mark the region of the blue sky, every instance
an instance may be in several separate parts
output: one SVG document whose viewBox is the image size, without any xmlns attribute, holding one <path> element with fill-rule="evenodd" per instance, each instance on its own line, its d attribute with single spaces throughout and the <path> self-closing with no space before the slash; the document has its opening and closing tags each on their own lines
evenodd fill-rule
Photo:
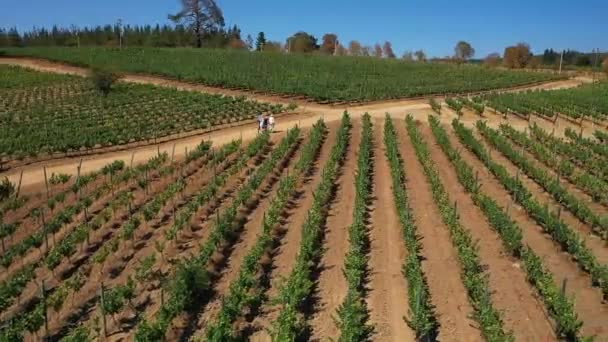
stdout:
<svg viewBox="0 0 608 342">
<path fill-rule="evenodd" d="M 400 54 L 405 50 L 423 49 L 431 56 L 444 56 L 453 53 L 453 48 L 457 41 L 462 39 L 471 42 L 477 52 L 476 57 L 482 57 L 492 52 L 502 52 L 505 46 L 522 41 L 528 42 L 536 53 L 550 46 L 555 49 L 570 48 L 588 51 L 594 48 L 608 51 L 608 0 L 588 0 L 584 1 L 548 0 L 475 1 L 469 0 L 377 0 L 373 1 L 347 0 L 217 0 L 224 11 L 227 23 L 239 25 L 245 34 L 250 33 L 254 36 L 259 31 L 265 31 L 269 39 L 284 41 L 287 36 L 299 30 L 310 32 L 319 38 L 326 32 L 338 33 L 341 43 L 355 39 L 369 45 L 387 40 L 391 41 L 396 52 Z M 107 0 L 97 1 L 75 0 L 1 0 L 0 27 L 16 26 L 21 30 L 37 26 L 93 25 L 111 23 L 121 17 L 126 24 L 146 24 L 167 23 L 167 14 L 179 9 L 179 0 Z"/>
</svg>

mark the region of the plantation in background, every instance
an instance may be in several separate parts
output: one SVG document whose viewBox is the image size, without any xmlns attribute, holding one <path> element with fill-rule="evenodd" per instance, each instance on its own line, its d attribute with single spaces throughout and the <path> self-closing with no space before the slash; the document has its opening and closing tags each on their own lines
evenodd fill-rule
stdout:
<svg viewBox="0 0 608 342">
<path fill-rule="evenodd" d="M 381 60 L 370 58 L 339 58 L 324 56 L 271 54 L 224 50 L 210 50 L 143 48 L 112 49 L 108 48 L 63 48 L 25 48 L 4 50 L 8 55 L 37 57 L 84 66 L 97 67 L 111 67 L 125 72 L 154 74 L 213 86 L 244 89 L 291 95 L 302 95 L 319 102 L 368 101 L 409 97 L 433 94 L 472 92 L 523 85 L 538 82 L 559 79 L 560 76 L 544 73 L 499 70 L 470 65 L 461 65 L 421 63 L 408 63 L 398 60 Z"/>
<path fill-rule="evenodd" d="M 119 84 L 106 96 L 96 91 L 87 80 L 79 77 L 56 75 L 30 71 L 16 67 L 0 66 L 0 129 L 3 133 L 0 137 L 0 156 L 11 159 L 57 152 L 64 152 L 123 144 L 131 142 L 151 139 L 251 119 L 261 112 L 279 113 L 285 110 L 284 106 L 259 103 L 238 98 L 181 91 L 145 85 Z"/>
<path fill-rule="evenodd" d="M 529 91 L 521 93 L 512 93 L 492 94 L 480 97 L 490 106 L 504 113 L 511 111 L 524 115 L 537 114 L 553 118 L 557 113 L 562 114 L 575 119 L 579 119 L 583 116 L 601 120 L 605 120 L 608 116 L 608 82 L 596 83 L 598 84 L 585 85 L 577 88 L 546 91 Z"/>
</svg>

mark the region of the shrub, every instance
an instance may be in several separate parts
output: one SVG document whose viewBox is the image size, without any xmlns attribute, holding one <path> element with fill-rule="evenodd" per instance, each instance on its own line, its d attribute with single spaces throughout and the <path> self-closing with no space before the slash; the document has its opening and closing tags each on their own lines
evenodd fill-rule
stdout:
<svg viewBox="0 0 608 342">
<path fill-rule="evenodd" d="M 118 74 L 115 73 L 108 70 L 100 69 L 93 69 L 91 76 L 90 76 L 92 81 L 95 88 L 99 91 L 105 96 L 107 96 L 111 90 L 113 85 L 119 78 Z"/>
<path fill-rule="evenodd" d="M 7 199 L 14 193 L 15 189 L 15 185 L 11 182 L 9 181 L 8 177 L 5 177 L 0 183 L 0 201 Z"/>
</svg>

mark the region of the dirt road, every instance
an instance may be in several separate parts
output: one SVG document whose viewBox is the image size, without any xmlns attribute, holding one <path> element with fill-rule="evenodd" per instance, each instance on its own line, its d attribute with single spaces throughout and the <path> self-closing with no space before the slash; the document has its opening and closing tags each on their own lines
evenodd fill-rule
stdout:
<svg viewBox="0 0 608 342">
<path fill-rule="evenodd" d="M 203 140 L 210 140 L 217 146 L 242 137 L 244 141 L 252 139 L 257 134 L 257 127 L 254 123 L 236 127 L 228 128 L 209 133 L 173 139 L 154 145 L 139 146 L 118 151 L 94 154 L 83 157 L 69 157 L 50 160 L 14 168 L 0 174 L 0 178 L 6 176 L 13 182 L 17 183 L 23 171 L 22 188 L 23 193 L 35 191 L 44 183 L 43 165 L 47 167 L 47 174 L 58 173 L 75 174 L 81 159 L 83 160 L 81 172 L 86 173 L 98 169 L 115 160 L 123 160 L 129 165 L 133 159 L 133 164 L 143 163 L 160 151 L 174 154 L 177 159 L 184 157 L 186 149 L 191 150 Z M 286 104 L 296 102 L 300 107 L 294 114 L 278 120 L 277 130 L 283 131 L 296 125 L 307 127 L 312 125 L 321 116 L 328 122 L 339 120 L 345 109 L 356 116 L 368 112 L 372 117 L 381 118 L 388 112 L 396 119 L 404 118 L 406 114 L 412 114 L 417 117 L 424 118 L 431 112 L 427 99 L 395 100 L 362 105 L 346 105 L 334 106 L 315 104 L 304 101 L 218 88 L 176 81 L 154 76 L 125 74 L 121 81 L 125 82 L 154 85 L 206 93 L 245 96 L 253 100 Z M 41 71 L 86 76 L 89 69 L 42 60 L 26 58 L 4 58 L 0 58 L 0 64 L 15 65 Z M 576 78 L 527 87 L 520 87 L 516 90 L 529 89 L 555 89 L 575 87 L 589 80 Z M 473 124 L 479 117 L 470 116 L 462 118 L 466 124 Z M 497 115 L 489 115 L 488 120 L 496 124 L 502 119 Z M 455 115 L 448 113 L 442 116 L 442 120 L 449 123 Z M 518 125 L 525 127 L 528 123 L 523 121 Z M 562 126 L 571 125 L 564 120 Z"/>
</svg>

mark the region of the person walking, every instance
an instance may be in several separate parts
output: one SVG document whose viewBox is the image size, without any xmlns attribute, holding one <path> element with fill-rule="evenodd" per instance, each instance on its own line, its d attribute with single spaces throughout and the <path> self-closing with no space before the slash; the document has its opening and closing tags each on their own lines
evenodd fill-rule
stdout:
<svg viewBox="0 0 608 342">
<path fill-rule="evenodd" d="M 275 123 L 275 119 L 273 114 L 270 114 L 270 116 L 268 120 L 269 128 L 271 132 L 274 130 Z"/>
<path fill-rule="evenodd" d="M 263 130 L 264 119 L 264 115 L 261 113 L 260 113 L 257 118 L 258 122 L 258 135 L 262 129 Z"/>
</svg>

